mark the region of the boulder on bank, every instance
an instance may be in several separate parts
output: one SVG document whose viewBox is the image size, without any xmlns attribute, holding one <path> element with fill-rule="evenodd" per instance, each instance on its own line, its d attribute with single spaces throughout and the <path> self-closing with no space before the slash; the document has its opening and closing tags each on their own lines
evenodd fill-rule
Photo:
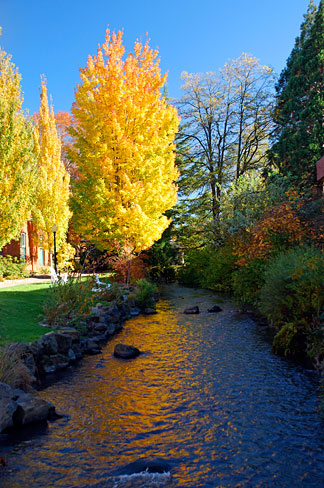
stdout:
<svg viewBox="0 0 324 488">
<path fill-rule="evenodd" d="M 90 355 L 93 355 L 98 354 L 101 352 L 101 348 L 98 341 L 94 337 L 90 339 L 89 339 L 84 342 L 84 352 Z"/>
<path fill-rule="evenodd" d="M 116 324 L 110 323 L 112 324 L 107 324 L 105 334 L 105 335 L 108 339 L 110 335 L 111 336 L 115 334 L 118 329 L 119 329 L 118 324 Z"/>
<path fill-rule="evenodd" d="M 212 308 L 208 309 L 209 314 L 210 313 L 214 313 L 221 312 L 222 310 L 222 308 L 217 305 L 214 305 Z"/>
<path fill-rule="evenodd" d="M 42 421 L 47 420 L 50 416 L 54 414 L 55 408 L 51 403 L 44 400 L 40 398 L 32 396 L 31 394 L 18 390 L 17 394 L 18 396 L 16 402 L 17 406 L 16 410 L 13 415 L 13 422 L 15 426 L 19 426 Z"/>
<path fill-rule="evenodd" d="M 0 385 L 0 433 L 5 429 L 13 426 L 13 416 L 17 408 L 17 404 L 13 399 L 13 391 L 11 387 L 6 384 L 1 382 Z"/>
<path fill-rule="evenodd" d="M 194 306 L 192 307 L 186 308 L 183 313 L 186 314 L 199 314 L 200 312 L 199 308 L 198 306 Z"/>
<path fill-rule="evenodd" d="M 62 327 L 56 332 L 66 334 L 70 336 L 72 341 L 72 344 L 78 344 L 80 341 L 80 332 L 76 329 L 72 327 Z"/>
<path fill-rule="evenodd" d="M 61 332 L 55 334 L 55 338 L 57 343 L 58 348 L 58 352 L 62 354 L 67 354 L 69 350 L 72 346 L 72 336 L 67 333 Z"/>
<path fill-rule="evenodd" d="M 44 355 L 41 359 L 39 363 L 41 370 L 41 372 L 48 374 L 54 373 L 58 371 L 60 371 L 68 367 L 70 362 L 70 359 L 68 355 L 58 354 L 55 355 L 47 356 Z"/>
<path fill-rule="evenodd" d="M 141 309 L 135 306 L 132 306 L 130 309 L 130 316 L 133 317 L 138 316 L 140 314 L 141 310 Z"/>
<path fill-rule="evenodd" d="M 38 338 L 37 344 L 39 348 L 38 356 L 47 355 L 54 355 L 58 353 L 58 346 L 55 332 L 51 331 L 42 336 L 39 340 Z"/>
<path fill-rule="evenodd" d="M 0 383 L 0 432 L 12 427 L 24 425 L 35 422 L 44 421 L 51 417 L 55 414 L 55 407 L 50 403 L 38 397 L 35 397 L 29 393 L 25 393 L 23 390 L 11 388 L 8 384 Z"/>
<path fill-rule="evenodd" d="M 146 315 L 152 315 L 157 314 L 157 313 L 156 309 L 148 307 L 149 308 L 145 308 L 143 311 L 143 314 Z"/>
<path fill-rule="evenodd" d="M 130 359 L 135 358 L 140 354 L 140 350 L 134 346 L 122 344 L 117 344 L 114 349 L 114 356 L 119 358 L 126 359 Z"/>
</svg>

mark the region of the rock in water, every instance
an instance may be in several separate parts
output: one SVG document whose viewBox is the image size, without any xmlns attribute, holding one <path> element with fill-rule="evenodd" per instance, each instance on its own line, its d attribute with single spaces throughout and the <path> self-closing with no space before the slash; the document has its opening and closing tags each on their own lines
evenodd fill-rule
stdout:
<svg viewBox="0 0 324 488">
<path fill-rule="evenodd" d="M 130 475 L 134 474 L 147 473 L 157 473 L 161 474 L 170 472 L 172 467 L 171 463 L 161 458 L 153 458 L 149 457 L 147 458 L 143 458 L 135 461 L 112 472 L 111 474 L 115 476 Z"/>
<path fill-rule="evenodd" d="M 143 314 L 146 315 L 152 315 L 157 314 L 157 311 L 153 308 L 146 308 L 143 310 Z"/>
<path fill-rule="evenodd" d="M 186 314 L 199 314 L 200 312 L 199 308 L 198 306 L 194 306 L 192 307 L 186 308 L 183 313 Z"/>
<path fill-rule="evenodd" d="M 222 311 L 221 307 L 217 306 L 219 305 L 214 305 L 212 308 L 208 309 L 208 312 L 210 313 L 214 313 L 221 312 Z"/>
<path fill-rule="evenodd" d="M 131 359 L 137 357 L 140 353 L 139 349 L 133 346 L 129 345 L 121 344 L 117 344 L 115 347 L 114 352 L 114 356 L 119 358 L 126 359 Z"/>
</svg>

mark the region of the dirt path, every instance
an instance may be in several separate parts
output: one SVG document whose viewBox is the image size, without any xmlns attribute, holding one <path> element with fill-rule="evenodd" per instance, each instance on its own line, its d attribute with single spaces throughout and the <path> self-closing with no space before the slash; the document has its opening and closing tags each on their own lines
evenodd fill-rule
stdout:
<svg viewBox="0 0 324 488">
<path fill-rule="evenodd" d="M 33 277 L 29 278 L 12 280 L 6 280 L 2 282 L 0 282 L 0 289 L 2 288 L 11 287 L 13 286 L 37 283 L 49 283 L 50 281 L 50 277 Z"/>
</svg>

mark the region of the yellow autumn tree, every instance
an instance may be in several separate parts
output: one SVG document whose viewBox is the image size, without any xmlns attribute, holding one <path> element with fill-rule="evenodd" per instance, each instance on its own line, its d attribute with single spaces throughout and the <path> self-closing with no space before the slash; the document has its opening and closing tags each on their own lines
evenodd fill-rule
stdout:
<svg viewBox="0 0 324 488">
<path fill-rule="evenodd" d="M 42 78 L 41 87 L 41 100 L 39 112 L 35 118 L 37 130 L 36 135 L 37 156 L 39 171 L 39 178 L 37 188 L 37 197 L 36 204 L 33 210 L 33 220 L 38 236 L 43 236 L 45 244 L 49 250 L 53 250 L 53 233 L 52 228 L 55 223 L 57 230 L 56 236 L 58 249 L 62 246 L 65 241 L 69 221 L 71 214 L 69 207 L 69 175 L 61 159 L 61 142 L 57 134 L 53 106 L 49 110 L 46 82 Z"/>
<path fill-rule="evenodd" d="M 21 92 L 20 83 L 21 78 L 13 63 L 10 56 L 0 49 L 0 249 L 11 240 L 18 237 L 23 225 L 31 215 L 31 209 L 34 203 L 37 175 L 36 159 L 34 153 L 34 139 L 32 122 L 28 120 L 22 110 L 23 97 Z"/>
<path fill-rule="evenodd" d="M 99 48 L 96 56 L 89 56 L 87 66 L 80 70 L 81 82 L 75 90 L 75 102 L 73 106 L 74 128 L 71 132 L 74 139 L 73 149 L 70 153 L 71 161 L 78 167 L 79 175 L 73 186 L 74 229 L 84 237 L 94 242 L 101 248 L 108 248 L 113 242 L 126 243 L 136 252 L 148 248 L 158 239 L 170 223 L 163 213 L 176 203 L 177 188 L 175 182 L 179 174 L 175 166 L 174 141 L 179 121 L 175 108 L 169 105 L 160 92 L 166 81 L 166 75 L 161 75 L 158 53 L 150 48 L 148 41 L 143 45 L 137 41 L 134 46 L 134 51 L 124 59 L 125 50 L 122 41 L 122 32 L 112 33 L 107 30 L 105 43 Z"/>
</svg>

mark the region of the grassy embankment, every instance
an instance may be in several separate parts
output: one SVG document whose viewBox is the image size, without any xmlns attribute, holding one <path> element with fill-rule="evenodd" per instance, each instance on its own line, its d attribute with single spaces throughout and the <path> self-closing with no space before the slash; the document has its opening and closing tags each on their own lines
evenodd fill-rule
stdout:
<svg viewBox="0 0 324 488">
<path fill-rule="evenodd" d="M 49 330 L 39 325 L 44 316 L 43 307 L 49 296 L 50 288 L 50 283 L 34 283 L 36 284 L 18 285 L 0 289 L 0 346 L 21 341 L 28 342 L 36 340 Z M 113 273 L 100 273 L 100 281 L 109 281 Z M 82 276 L 81 280 L 86 281 L 90 276 Z"/>
<path fill-rule="evenodd" d="M 0 345 L 24 341 L 27 342 L 36 340 L 46 333 L 47 329 L 39 325 L 43 315 L 43 311 L 42 306 L 48 295 L 50 284 L 46 283 L 39 284 L 37 283 L 28 285 L 19 285 L 0 289 Z"/>
</svg>

